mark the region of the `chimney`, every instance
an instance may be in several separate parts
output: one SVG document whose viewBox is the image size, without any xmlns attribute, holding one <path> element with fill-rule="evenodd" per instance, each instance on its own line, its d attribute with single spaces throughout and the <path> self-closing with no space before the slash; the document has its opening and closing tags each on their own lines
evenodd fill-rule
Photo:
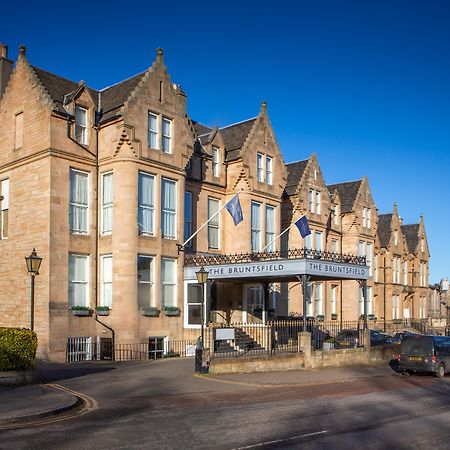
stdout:
<svg viewBox="0 0 450 450">
<path fill-rule="evenodd" d="M 8 59 L 8 48 L 6 44 L 0 43 L 0 100 L 4 92 L 11 76 L 13 67 L 13 62 Z"/>
</svg>

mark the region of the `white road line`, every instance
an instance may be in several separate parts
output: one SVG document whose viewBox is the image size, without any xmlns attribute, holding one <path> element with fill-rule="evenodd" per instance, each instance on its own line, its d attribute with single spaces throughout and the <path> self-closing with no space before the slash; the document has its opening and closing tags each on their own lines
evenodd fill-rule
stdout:
<svg viewBox="0 0 450 450">
<path fill-rule="evenodd" d="M 255 448 L 260 447 L 271 444 L 275 444 L 289 441 L 304 438 L 318 435 L 325 434 L 329 432 L 329 430 L 323 430 L 321 431 L 315 432 L 302 435 L 295 436 L 283 439 L 268 441 L 256 444 L 254 444 L 234 449 L 235 450 L 241 450 Z"/>
</svg>

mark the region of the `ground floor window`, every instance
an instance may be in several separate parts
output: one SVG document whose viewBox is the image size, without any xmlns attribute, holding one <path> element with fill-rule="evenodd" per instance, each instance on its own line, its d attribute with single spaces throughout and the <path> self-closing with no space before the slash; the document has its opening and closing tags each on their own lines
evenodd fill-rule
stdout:
<svg viewBox="0 0 450 450">
<path fill-rule="evenodd" d="M 77 362 L 91 360 L 93 359 L 92 337 L 69 337 L 67 342 L 67 346 L 66 357 L 67 362 Z"/>
<path fill-rule="evenodd" d="M 338 285 L 332 285 L 331 288 L 331 314 L 337 314 L 337 306 L 338 289 Z"/>
<path fill-rule="evenodd" d="M 201 318 L 202 296 L 202 286 L 197 283 L 191 283 L 187 285 L 187 294 L 186 305 L 187 309 L 186 311 L 187 321 L 186 326 L 201 326 Z"/>
<path fill-rule="evenodd" d="M 162 258 L 161 263 L 161 304 L 163 306 L 177 306 L 176 293 L 176 259 Z"/>
<path fill-rule="evenodd" d="M 88 273 L 89 275 L 89 257 L 84 255 L 69 254 L 69 284 L 68 288 L 69 302 L 69 306 L 88 306 L 89 290 Z"/>
<path fill-rule="evenodd" d="M 155 297 L 153 291 L 154 291 L 153 287 L 154 283 L 153 279 L 154 277 L 154 257 L 145 255 L 138 255 L 137 262 L 137 272 L 138 306 L 143 307 L 156 306 Z"/>
<path fill-rule="evenodd" d="M 400 317 L 400 302 L 399 295 L 393 295 L 392 298 L 392 319 L 399 319 Z"/>
<path fill-rule="evenodd" d="M 419 318 L 422 319 L 426 318 L 427 315 L 426 310 L 426 297 L 420 297 L 419 312 Z"/>
</svg>

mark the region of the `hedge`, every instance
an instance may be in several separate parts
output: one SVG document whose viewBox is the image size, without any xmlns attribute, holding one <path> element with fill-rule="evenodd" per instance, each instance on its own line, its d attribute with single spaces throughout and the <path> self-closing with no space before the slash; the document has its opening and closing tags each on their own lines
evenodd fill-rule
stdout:
<svg viewBox="0 0 450 450">
<path fill-rule="evenodd" d="M 10 328 L 0 328 L 0 371 L 17 370 L 25 370 L 33 367 L 37 348 L 37 338 L 36 333 L 28 329 Z"/>
</svg>

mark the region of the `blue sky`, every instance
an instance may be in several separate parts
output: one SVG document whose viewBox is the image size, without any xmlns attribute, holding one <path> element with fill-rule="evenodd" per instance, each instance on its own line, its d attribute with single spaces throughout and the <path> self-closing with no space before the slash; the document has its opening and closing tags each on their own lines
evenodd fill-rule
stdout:
<svg viewBox="0 0 450 450">
<path fill-rule="evenodd" d="M 62 10 L 62 2 L 9 2 L 2 6 L 3 17 L 0 40 L 10 46 L 10 57 L 16 58 L 18 46 L 23 43 L 32 64 L 76 81 L 83 79 L 92 87 L 101 88 L 126 78 L 151 66 L 157 46 L 163 47 L 167 66 L 174 82 L 181 84 L 188 95 L 188 110 L 192 118 L 207 124 L 222 126 L 255 116 L 262 100 L 268 101 L 268 111 L 286 162 L 304 159 L 316 151 L 327 182 L 332 183 L 360 178 L 367 174 L 380 213 L 390 212 L 395 200 L 405 223 L 417 223 L 423 212 L 431 254 L 430 283 L 450 274 L 446 256 L 450 253 L 449 234 L 450 110 L 450 1 L 417 1 L 287 1 L 167 2 L 87 2 L 80 0 Z"/>
</svg>

